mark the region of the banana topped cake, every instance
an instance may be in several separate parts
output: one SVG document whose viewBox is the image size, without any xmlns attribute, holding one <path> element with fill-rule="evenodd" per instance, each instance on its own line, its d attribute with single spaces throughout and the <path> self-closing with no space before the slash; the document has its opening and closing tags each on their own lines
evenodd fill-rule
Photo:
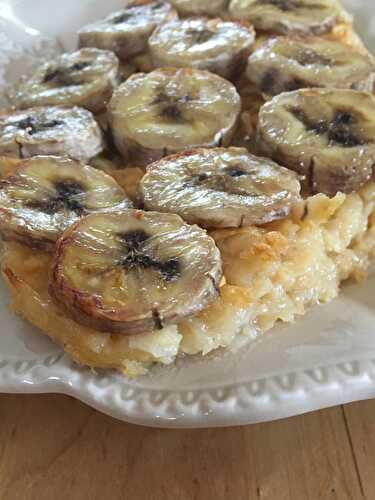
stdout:
<svg viewBox="0 0 375 500">
<path fill-rule="evenodd" d="M 78 30 L 79 48 L 43 63 L 21 79 L 8 94 L 12 105 L 0 112 L 0 233 L 2 240 L 1 269 L 10 293 L 12 309 L 57 342 L 76 362 L 95 368 L 115 369 L 130 377 L 146 374 L 153 364 L 170 365 L 180 356 L 205 355 L 221 348 L 238 349 L 280 322 L 293 322 L 310 307 L 336 298 L 344 281 L 365 279 L 375 255 L 375 133 L 375 61 L 353 30 L 351 18 L 338 0 L 243 0 L 200 2 L 194 0 L 132 0 L 119 10 Z"/>
</svg>

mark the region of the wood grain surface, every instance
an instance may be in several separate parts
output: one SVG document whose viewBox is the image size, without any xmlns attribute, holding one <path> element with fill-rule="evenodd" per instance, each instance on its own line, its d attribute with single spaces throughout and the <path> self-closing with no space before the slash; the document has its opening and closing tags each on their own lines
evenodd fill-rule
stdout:
<svg viewBox="0 0 375 500">
<path fill-rule="evenodd" d="M 0 395 L 0 500 L 123 500 L 268 500 L 375 499 L 375 401 L 361 402 L 275 422 L 235 428 L 198 430 L 165 430 L 145 428 L 123 423 L 101 414 L 77 401 L 65 396 L 55 395 Z"/>
</svg>

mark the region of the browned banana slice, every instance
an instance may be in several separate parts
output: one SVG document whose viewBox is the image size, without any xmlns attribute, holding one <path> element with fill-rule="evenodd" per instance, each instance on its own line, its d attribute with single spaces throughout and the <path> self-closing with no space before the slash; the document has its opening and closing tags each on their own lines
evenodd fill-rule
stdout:
<svg viewBox="0 0 375 500">
<path fill-rule="evenodd" d="M 141 165 L 145 165 L 168 154 L 200 146 L 213 147 L 219 145 L 228 145 L 235 130 L 240 109 L 240 98 L 234 86 L 219 76 L 208 72 L 189 68 L 162 68 L 147 74 L 140 73 L 132 76 L 115 91 L 109 105 L 109 120 L 116 145 L 126 159 Z"/>
<path fill-rule="evenodd" d="M 341 6 L 339 0 L 231 0 L 229 7 L 230 14 L 233 18 L 243 20 L 251 20 L 256 30 L 285 35 L 290 33 L 309 34 L 316 34 L 317 35 L 329 32 L 337 24 L 341 22 L 349 22 L 351 19 Z"/>
<path fill-rule="evenodd" d="M 157 0 L 134 0 L 127 3 L 125 8 L 110 15 L 104 19 L 89 25 L 83 28 L 79 31 L 79 43 L 80 47 L 96 47 L 113 51 L 118 56 L 120 60 L 128 60 L 135 55 L 147 50 L 147 41 L 153 30 L 162 23 L 177 17 L 176 11 L 169 3 Z"/>
<path fill-rule="evenodd" d="M 288 91 L 311 87 L 342 88 L 370 91 L 373 89 L 375 76 L 375 62 L 371 56 L 356 51 L 346 45 L 316 37 L 278 37 L 268 41 L 253 52 L 249 59 L 246 73 L 249 80 L 266 96 L 273 96 Z"/>
<path fill-rule="evenodd" d="M 321 192 L 332 196 L 339 192 L 349 193 L 357 189 L 371 178 L 375 157 L 375 99 L 371 94 L 352 90 L 306 89 L 293 92 L 281 94 L 264 105 L 260 110 L 258 125 L 258 140 L 261 151 L 281 164 L 298 172 L 305 176 L 305 185 L 310 193 Z"/>
<path fill-rule="evenodd" d="M 149 40 L 149 46 L 153 62 L 155 67 L 167 66 L 182 67 L 192 67 L 198 69 L 205 69 L 230 79 L 242 72 L 251 47 L 255 39 L 255 33 L 251 26 L 247 26 L 232 22 L 226 22 L 219 19 L 210 19 L 199 18 L 195 19 L 174 20 L 162 25 L 154 31 Z"/>
<path fill-rule="evenodd" d="M 25 76 L 17 88 L 12 99 L 15 105 L 20 108 L 26 108 L 34 106 L 55 105 L 72 106 L 76 105 L 86 108 L 93 112 L 99 112 L 105 109 L 115 87 L 118 83 L 119 62 L 117 58 L 113 52 L 91 48 L 87 48 L 71 53 L 67 53 L 43 64 L 31 75 Z"/>
<path fill-rule="evenodd" d="M 196 313 L 217 297 L 217 290 L 222 275 L 220 254 L 213 240 L 199 227 L 186 225 L 178 215 L 132 210 L 126 210 L 121 213 L 90 215 L 69 228 L 58 242 L 51 274 L 51 294 L 57 301 L 78 322 L 106 332 L 133 334 L 156 330 Z"/>
<path fill-rule="evenodd" d="M 0 115 L 0 154 L 4 155 L 17 156 L 23 158 L 41 154 L 66 155 L 79 160 L 85 161 L 99 154 L 103 149 L 103 138 L 99 127 L 91 113 L 85 109 L 76 107 L 72 108 L 50 107 L 31 108 L 23 111 L 17 111 Z"/>
<path fill-rule="evenodd" d="M 289 214 L 291 207 L 299 198 L 300 185 L 295 173 L 274 163 L 270 160 L 251 155 L 245 148 L 220 148 L 206 149 L 202 148 L 170 156 L 150 165 L 140 184 L 141 195 L 146 209 L 177 213 L 189 223 L 195 223 L 208 228 L 238 227 L 264 223 L 285 217 Z"/>
<path fill-rule="evenodd" d="M 14 173 L 0 181 L 0 234 L 4 239 L 19 241 L 33 247 L 52 250 L 57 239 L 68 226 L 83 216 L 98 211 L 118 210 L 130 207 L 131 203 L 120 186 L 108 175 L 93 168 L 67 158 L 50 156 L 36 156 L 21 163 Z"/>
</svg>

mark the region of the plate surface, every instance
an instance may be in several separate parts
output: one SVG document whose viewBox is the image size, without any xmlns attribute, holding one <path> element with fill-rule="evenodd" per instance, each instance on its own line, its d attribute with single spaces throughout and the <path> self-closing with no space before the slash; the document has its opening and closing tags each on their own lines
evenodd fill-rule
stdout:
<svg viewBox="0 0 375 500">
<path fill-rule="evenodd" d="M 375 277 L 364 284 L 346 287 L 341 296 L 332 303 L 315 308 L 291 326 L 280 326 L 260 338 L 240 352 L 215 354 L 208 359 L 179 360 L 177 366 L 157 368 L 149 375 L 132 382 L 117 374 L 96 372 L 76 365 L 42 334 L 8 311 L 6 287 L 0 284 L 0 392 L 17 392 L 21 393 L 58 392 L 69 394 L 116 418 L 140 424 L 168 427 L 201 427 L 244 424 L 280 418 L 324 407 L 361 399 L 375 397 Z M 73 50 L 76 42 L 75 32 L 78 27 L 106 14 L 122 5 L 121 0 L 79 0 L 32 0 L 2 0 L 0 6 L 0 84 L 21 74 L 41 53 L 45 56 L 56 48 L 56 43 Z M 370 48 L 375 49 L 375 20 L 371 1 L 346 0 L 345 4 L 356 17 L 356 26 Z"/>
</svg>

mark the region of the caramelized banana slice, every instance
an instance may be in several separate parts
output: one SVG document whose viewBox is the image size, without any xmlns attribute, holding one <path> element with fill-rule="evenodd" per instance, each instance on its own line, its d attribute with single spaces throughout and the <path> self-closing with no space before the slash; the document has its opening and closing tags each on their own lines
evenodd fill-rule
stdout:
<svg viewBox="0 0 375 500">
<path fill-rule="evenodd" d="M 213 16 L 219 16 L 226 10 L 227 0 L 185 0 L 170 0 L 170 2 L 176 9 L 181 16 L 186 17 L 202 15 Z"/>
<path fill-rule="evenodd" d="M 191 69 L 162 68 L 147 74 L 140 73 L 132 76 L 115 91 L 109 105 L 109 120 L 116 145 L 126 160 L 145 165 L 168 154 L 200 146 L 213 147 L 219 145 L 227 145 L 231 139 L 235 129 L 240 109 L 240 98 L 234 86 L 222 78 L 209 72 Z"/>
<path fill-rule="evenodd" d="M 122 61 L 127 60 L 147 49 L 147 41 L 153 30 L 160 24 L 177 17 L 177 13 L 169 3 L 157 0 L 135 0 L 129 2 L 125 8 L 110 15 L 104 19 L 82 28 L 79 32 L 79 43 L 80 47 L 96 47 L 113 51 Z"/>
<path fill-rule="evenodd" d="M 118 83 L 119 62 L 116 56 L 111 52 L 93 48 L 90 48 L 64 54 L 51 61 L 42 64 L 34 73 L 23 78 L 11 99 L 18 108 L 27 108 L 33 106 L 50 105 L 81 106 L 93 112 L 99 112 L 105 109 L 114 88 Z"/>
<path fill-rule="evenodd" d="M 68 226 L 84 215 L 99 211 L 117 210 L 129 207 L 131 203 L 120 186 L 109 175 L 71 159 L 51 156 L 36 156 L 21 163 L 14 173 L 0 181 L 0 233 L 4 239 L 20 241 L 26 245 L 51 251 L 57 239 Z"/>
<path fill-rule="evenodd" d="M 372 92 L 375 78 L 375 62 L 371 56 L 356 51 L 346 45 L 316 37 L 279 37 L 270 40 L 253 52 L 249 59 L 246 74 L 248 79 L 266 96 L 273 96 L 288 91 L 311 87 L 342 88 L 361 90 Z"/>
<path fill-rule="evenodd" d="M 264 105 L 260 110 L 258 125 L 258 141 L 261 151 L 281 164 L 298 172 L 305 176 L 305 186 L 309 192 L 316 193 L 321 192 L 332 196 L 339 192 L 349 193 L 358 189 L 371 177 L 375 158 L 375 98 L 368 93 L 351 90 L 306 89 L 293 92 L 281 94 Z"/>
<path fill-rule="evenodd" d="M 197 149 L 165 158 L 149 166 L 140 184 L 140 192 L 146 209 L 177 213 L 189 223 L 195 223 L 208 228 L 238 227 L 264 223 L 285 217 L 289 214 L 292 205 L 299 197 L 300 186 L 295 173 L 279 166 L 270 160 L 251 155 L 243 148 L 216 148 L 212 149 Z"/>
<path fill-rule="evenodd" d="M 251 26 L 247 27 L 238 23 L 225 22 L 220 19 L 201 19 L 174 20 L 162 25 L 154 31 L 149 40 L 149 46 L 153 62 L 155 67 L 165 66 L 184 67 L 191 67 L 199 69 L 205 69 L 229 79 L 241 73 L 255 38 L 255 33 Z"/>
<path fill-rule="evenodd" d="M 40 154 L 68 155 L 73 158 L 84 161 L 96 156 L 103 150 L 103 138 L 99 127 L 91 113 L 85 109 L 81 108 L 39 107 L 41 108 L 32 108 L 22 111 L 16 111 L 12 113 L 0 115 L 0 154 L 24 158 Z"/>
<path fill-rule="evenodd" d="M 351 19 L 341 6 L 339 0 L 231 0 L 229 7 L 230 14 L 234 19 L 247 20 L 251 20 L 256 30 L 274 33 L 284 35 L 292 33 L 297 33 L 306 35 L 311 34 L 319 35 L 325 33 L 330 32 L 335 25 L 341 22 L 350 22 Z"/>
<path fill-rule="evenodd" d="M 51 273 L 50 293 L 61 306 L 78 322 L 106 332 L 133 334 L 156 330 L 180 321 L 185 317 L 196 313 L 217 297 L 218 286 L 222 275 L 220 254 L 212 238 L 202 229 L 185 224 L 177 215 L 131 210 L 126 210 L 121 213 L 89 216 L 70 227 L 58 242 Z"/>
</svg>

